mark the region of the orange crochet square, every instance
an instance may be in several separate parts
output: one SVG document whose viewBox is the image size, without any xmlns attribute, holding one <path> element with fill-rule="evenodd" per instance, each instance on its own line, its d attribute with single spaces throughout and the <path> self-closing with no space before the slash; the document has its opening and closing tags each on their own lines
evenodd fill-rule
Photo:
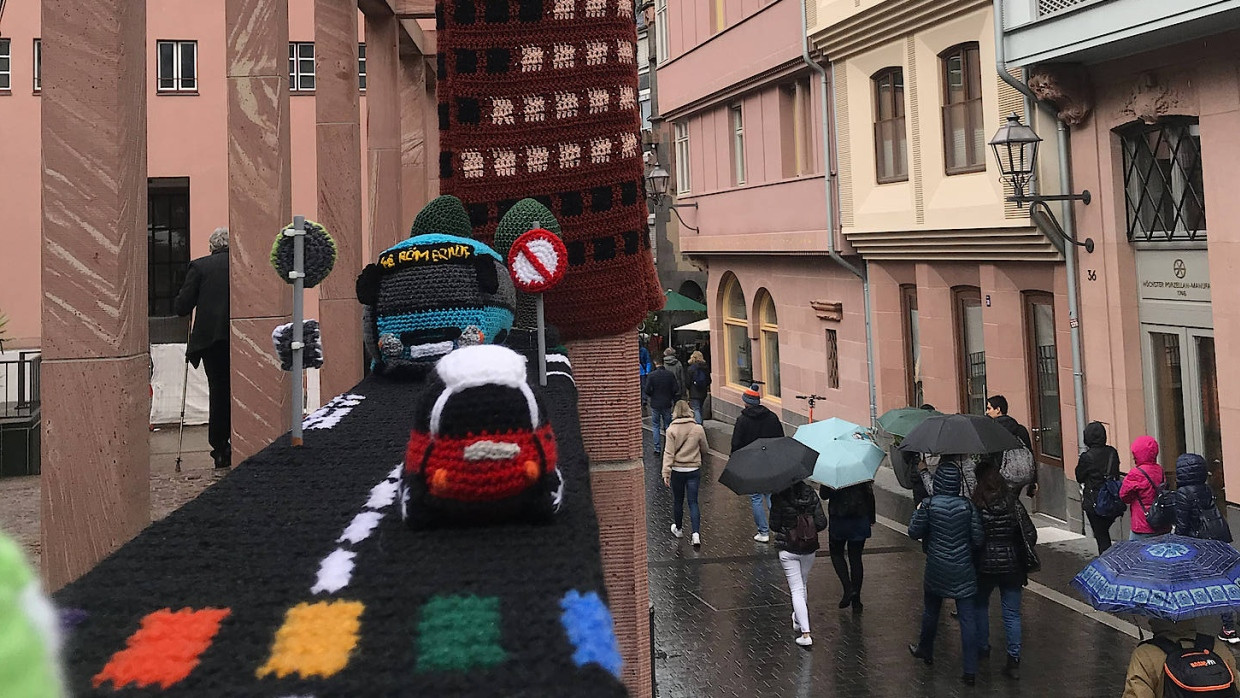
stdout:
<svg viewBox="0 0 1240 698">
<path fill-rule="evenodd" d="M 167 608 L 149 614 L 142 619 L 139 629 L 127 639 L 126 648 L 116 653 L 91 682 L 98 688 L 104 681 L 111 680 L 117 689 L 133 684 L 142 687 L 159 684 L 164 690 L 185 679 L 199 663 L 201 654 L 209 647 L 223 619 L 230 614 L 230 609 L 211 608 L 196 610 L 187 608 L 174 612 Z"/>
</svg>

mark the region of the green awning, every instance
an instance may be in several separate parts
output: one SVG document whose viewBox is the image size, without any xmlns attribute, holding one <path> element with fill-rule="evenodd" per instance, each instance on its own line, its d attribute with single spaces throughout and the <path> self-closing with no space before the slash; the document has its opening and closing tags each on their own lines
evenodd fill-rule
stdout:
<svg viewBox="0 0 1240 698">
<path fill-rule="evenodd" d="M 665 293 L 666 302 L 663 311 L 678 311 L 706 312 L 707 308 L 705 305 L 669 289 Z"/>
</svg>

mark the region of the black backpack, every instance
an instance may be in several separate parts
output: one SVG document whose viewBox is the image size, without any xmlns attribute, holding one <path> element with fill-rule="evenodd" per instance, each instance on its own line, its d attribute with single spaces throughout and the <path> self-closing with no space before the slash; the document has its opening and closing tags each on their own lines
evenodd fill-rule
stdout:
<svg viewBox="0 0 1240 698">
<path fill-rule="evenodd" d="M 1151 477 L 1139 466 L 1134 466 L 1138 471 L 1149 483 L 1154 491 L 1154 498 L 1149 508 L 1144 510 L 1148 525 L 1156 531 L 1170 529 L 1175 522 L 1175 513 L 1174 492 L 1168 488 L 1165 483 L 1161 484 L 1155 484 Z"/>
<path fill-rule="evenodd" d="M 704 389 L 708 387 L 710 383 L 710 378 L 709 374 L 705 368 L 698 364 L 694 364 L 690 369 L 692 386 L 696 388 Z"/>
<path fill-rule="evenodd" d="M 1235 678 L 1230 668 L 1219 655 L 1214 652 L 1215 640 L 1211 635 L 1198 634 L 1193 647 L 1185 648 L 1178 642 L 1165 638 L 1156 637 L 1148 642 L 1162 649 L 1167 655 L 1164 668 L 1163 695 L 1167 698 L 1234 698 L 1238 695 Z"/>
</svg>

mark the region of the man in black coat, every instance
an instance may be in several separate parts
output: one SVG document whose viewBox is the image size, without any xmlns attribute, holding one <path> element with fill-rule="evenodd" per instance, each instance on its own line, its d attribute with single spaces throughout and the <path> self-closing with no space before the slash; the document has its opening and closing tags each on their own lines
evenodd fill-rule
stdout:
<svg viewBox="0 0 1240 698">
<path fill-rule="evenodd" d="M 732 453 L 760 438 L 775 438 L 784 436 L 783 426 L 778 416 L 761 404 L 760 386 L 756 382 L 742 394 L 742 399 L 746 405 L 735 423 L 731 443 Z M 757 531 L 753 540 L 764 543 L 769 542 L 770 529 L 768 524 L 767 511 L 771 505 L 770 494 L 750 494 L 751 506 Z"/>
<path fill-rule="evenodd" d="M 1026 449 L 1032 452 L 1032 444 L 1029 431 L 1012 417 L 1008 415 L 1009 404 L 1004 395 L 994 395 L 987 398 L 985 413 L 1017 438 Z M 1028 486 L 1025 493 L 1032 498 L 1037 492 L 1037 465 L 1035 462 L 1033 470 L 1033 480 Z"/>
<path fill-rule="evenodd" d="M 178 316 L 187 316 L 197 308 L 185 358 L 196 367 L 202 363 L 209 387 L 209 416 L 208 439 L 212 449 L 211 454 L 217 468 L 231 467 L 231 448 L 230 444 L 231 422 L 229 339 L 230 330 L 228 232 L 227 228 L 217 228 L 209 238 L 210 255 L 191 261 L 183 286 L 174 302 L 174 309 Z"/>
<path fill-rule="evenodd" d="M 666 367 L 663 360 L 659 360 L 656 369 L 646 377 L 645 393 L 651 410 L 654 454 L 657 456 L 662 454 L 664 433 L 672 420 L 672 409 L 675 403 L 681 396 L 681 383 L 675 374 Z"/>
</svg>

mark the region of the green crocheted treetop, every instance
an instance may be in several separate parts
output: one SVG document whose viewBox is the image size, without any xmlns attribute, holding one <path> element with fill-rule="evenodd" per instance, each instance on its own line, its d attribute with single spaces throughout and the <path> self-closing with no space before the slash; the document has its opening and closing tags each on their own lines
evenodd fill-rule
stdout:
<svg viewBox="0 0 1240 698">
<path fill-rule="evenodd" d="M 410 237 L 426 234 L 446 234 L 472 239 L 472 226 L 467 212 L 462 202 L 457 197 L 449 195 L 441 195 L 429 202 L 417 215 L 411 227 Z"/>
<path fill-rule="evenodd" d="M 506 259 L 511 246 L 517 237 L 531 229 L 532 223 L 538 223 L 538 226 L 562 237 L 562 231 L 560 225 L 552 213 L 546 206 L 531 198 L 520 199 L 503 217 L 495 230 L 494 249 Z"/>
</svg>

